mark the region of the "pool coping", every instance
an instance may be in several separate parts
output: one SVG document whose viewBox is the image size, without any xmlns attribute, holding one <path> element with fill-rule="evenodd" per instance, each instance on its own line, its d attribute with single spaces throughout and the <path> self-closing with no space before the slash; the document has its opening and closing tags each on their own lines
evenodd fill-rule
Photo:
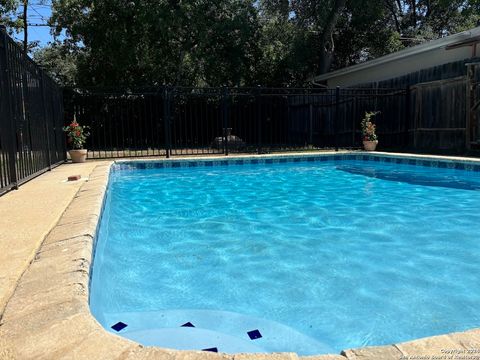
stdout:
<svg viewBox="0 0 480 360">
<path fill-rule="evenodd" d="M 115 161 L 115 168 L 122 170 L 179 167 L 225 166 L 255 164 L 276 164 L 284 162 L 316 161 L 339 160 L 359 160 L 400 164 L 471 171 L 480 172 L 480 159 L 459 157 L 409 154 L 408 156 L 403 154 L 376 152 L 352 151 L 341 151 L 337 152 L 306 153 L 276 154 L 246 155 L 238 155 L 218 157 L 193 157 L 154 159 L 150 158 L 142 159 L 124 159 Z"/>
<path fill-rule="evenodd" d="M 454 333 L 424 338 L 396 344 L 343 350 L 341 354 L 302 356 L 292 353 L 256 354 L 228 354 L 197 351 L 183 351 L 144 346 L 106 331 L 95 319 L 90 312 L 88 300 L 91 267 L 97 229 L 103 206 L 111 168 L 115 161 L 97 166 L 72 200 L 56 225 L 45 238 L 33 261 L 22 276 L 12 296 L 8 302 L 0 322 L 0 359 L 58 359 L 62 358 L 95 359 L 226 359 L 234 360 L 251 359 L 275 360 L 280 359 L 336 360 L 355 359 L 396 359 L 432 356 L 480 355 L 480 328 Z M 246 156 L 159 159 L 123 160 L 115 163 L 141 162 L 210 161 L 263 158 L 334 156 L 352 155 L 408 159 L 454 163 L 466 163 L 480 166 L 480 159 L 435 156 L 429 155 L 352 152 L 318 153 L 273 154 Z"/>
</svg>

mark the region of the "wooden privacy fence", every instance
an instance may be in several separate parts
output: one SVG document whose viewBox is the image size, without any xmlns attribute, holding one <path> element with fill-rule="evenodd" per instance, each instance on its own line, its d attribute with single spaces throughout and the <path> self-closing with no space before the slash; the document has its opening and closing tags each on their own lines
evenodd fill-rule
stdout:
<svg viewBox="0 0 480 360">
<path fill-rule="evenodd" d="M 467 144 L 466 131 L 466 124 L 467 112 L 465 100 L 466 100 L 466 78 L 462 76 L 451 79 L 441 80 L 418 84 L 414 85 L 411 92 L 413 107 L 413 125 L 411 130 L 413 134 L 413 148 L 420 150 L 436 150 L 465 149 Z"/>
<path fill-rule="evenodd" d="M 477 149 L 480 148 L 480 96 L 480 71 L 478 71 L 480 64 L 479 62 L 466 63 L 467 70 L 466 81 L 466 128 L 467 148 L 469 149 L 473 148 Z"/>
<path fill-rule="evenodd" d="M 444 64 L 426 69 L 421 69 L 402 76 L 373 83 L 363 85 L 367 88 L 406 88 L 410 86 L 411 95 L 406 98 L 411 103 L 408 107 L 408 136 L 407 147 L 402 150 L 429 153 L 433 152 L 462 154 L 474 149 L 480 149 L 479 103 L 480 95 L 480 74 L 478 70 L 480 58 L 472 58 Z"/>
<path fill-rule="evenodd" d="M 478 63 L 466 64 L 467 74 L 463 76 L 421 83 L 411 86 L 411 116 L 412 122 L 410 129 L 413 150 L 425 152 L 444 152 L 463 153 L 471 149 L 478 149 L 480 144 L 480 127 L 478 127 L 480 102 L 479 75 L 477 71 Z"/>
</svg>

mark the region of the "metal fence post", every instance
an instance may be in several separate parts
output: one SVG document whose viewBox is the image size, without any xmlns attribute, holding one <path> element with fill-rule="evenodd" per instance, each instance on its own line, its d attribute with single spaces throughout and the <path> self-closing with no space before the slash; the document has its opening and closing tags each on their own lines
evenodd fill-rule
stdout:
<svg viewBox="0 0 480 360">
<path fill-rule="evenodd" d="M 51 96 L 51 104 L 53 112 L 52 114 L 54 123 L 53 127 L 54 133 L 55 147 L 56 155 L 55 162 L 58 162 L 60 159 L 65 162 L 67 161 L 67 140 L 64 134 L 63 129 L 65 117 L 64 100 L 64 91 L 58 89 L 57 96 Z M 57 156 L 60 151 L 62 153 L 61 157 Z M 61 147 L 59 150 L 59 136 L 60 140 Z M 55 110 L 57 112 L 55 115 Z M 58 105 L 58 107 L 55 106 Z"/>
<path fill-rule="evenodd" d="M 338 151 L 339 149 L 338 129 L 339 122 L 340 116 L 339 117 L 340 88 L 339 86 L 336 87 L 335 98 L 335 116 L 334 129 L 334 133 L 335 151 Z"/>
<path fill-rule="evenodd" d="M 166 158 L 170 157 L 171 150 L 170 137 L 170 93 L 168 89 L 169 88 L 165 88 L 163 92 L 163 112 L 164 124 L 165 142 L 165 146 Z"/>
<path fill-rule="evenodd" d="M 311 102 L 312 98 L 311 96 L 308 97 L 309 101 L 309 115 L 308 134 L 308 145 L 312 146 L 313 144 L 313 106 Z"/>
<path fill-rule="evenodd" d="M 352 148 L 355 148 L 356 143 L 356 139 L 357 121 L 357 113 L 358 99 L 356 95 L 357 94 L 354 94 L 353 107 L 352 114 L 353 112 L 352 121 Z"/>
<path fill-rule="evenodd" d="M 18 182 L 16 164 L 16 142 L 15 144 L 16 134 L 13 113 L 13 107 L 11 90 L 10 75 L 8 66 L 7 51 L 8 37 L 5 26 L 0 25 L 0 70 L 4 69 L 0 74 L 1 77 L 3 77 L 3 81 L 1 81 L 3 97 L 5 102 L 4 107 L 6 116 L 4 117 L 4 123 L 8 150 L 9 156 L 10 182 L 14 189 L 18 189 Z"/>
<path fill-rule="evenodd" d="M 224 152 L 225 156 L 229 156 L 229 150 L 228 143 L 229 139 L 228 122 L 228 91 L 227 87 L 223 87 L 222 100 L 222 106 L 223 128 L 223 136 Z"/>
<path fill-rule="evenodd" d="M 256 99 L 257 97 L 257 153 L 260 154 L 262 153 L 262 116 L 261 91 L 259 87 L 257 94 Z"/>
<path fill-rule="evenodd" d="M 47 161 L 48 169 L 50 172 L 52 168 L 51 166 L 52 162 L 51 161 L 51 156 L 50 139 L 49 132 L 48 119 L 46 101 L 46 97 L 45 84 L 43 71 L 41 71 L 40 74 L 40 79 L 42 98 L 43 113 L 45 129 L 46 142 L 47 156 Z"/>
</svg>

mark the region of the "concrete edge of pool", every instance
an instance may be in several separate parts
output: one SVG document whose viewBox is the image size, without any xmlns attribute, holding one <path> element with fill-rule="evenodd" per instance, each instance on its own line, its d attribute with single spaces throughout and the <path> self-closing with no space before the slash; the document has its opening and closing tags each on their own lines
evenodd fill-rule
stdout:
<svg viewBox="0 0 480 360">
<path fill-rule="evenodd" d="M 447 359 L 457 355 L 480 356 L 480 329 L 425 338 L 397 344 L 345 350 L 340 355 L 323 355 L 300 357 L 293 353 L 259 354 L 221 354 L 197 351 L 182 351 L 143 346 L 106 331 L 91 315 L 88 302 L 90 267 L 93 260 L 94 241 L 106 191 L 112 162 L 96 166 L 88 182 L 84 183 L 55 226 L 46 237 L 32 262 L 19 281 L 13 295 L 8 302 L 0 322 L 0 359 L 206 359 L 229 359 L 233 360 L 252 359 L 277 360 L 286 359 L 332 360 L 349 359 L 397 359 L 442 357 Z M 423 159 L 466 161 L 480 164 L 477 159 L 400 154 L 375 153 L 392 157 Z M 280 156 L 304 156 L 299 154 L 285 155 Z"/>
</svg>

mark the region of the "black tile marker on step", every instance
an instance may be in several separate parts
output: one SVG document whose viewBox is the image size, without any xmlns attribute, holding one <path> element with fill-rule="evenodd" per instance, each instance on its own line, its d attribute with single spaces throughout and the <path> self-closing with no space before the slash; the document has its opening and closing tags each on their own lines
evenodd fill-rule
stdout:
<svg viewBox="0 0 480 360">
<path fill-rule="evenodd" d="M 196 327 L 190 322 L 188 322 L 182 325 L 180 326 L 183 327 Z"/>
<path fill-rule="evenodd" d="M 202 349 L 202 351 L 214 352 L 218 352 L 218 351 L 217 347 L 212 347 L 214 348 L 210 348 Z"/>
<path fill-rule="evenodd" d="M 122 322 L 118 322 L 112 326 L 110 327 L 114 330 L 118 332 L 122 330 L 123 329 L 128 326 L 128 325 Z"/>
<path fill-rule="evenodd" d="M 248 335 L 251 340 L 255 340 L 263 337 L 258 329 L 256 329 L 248 332 L 247 333 Z"/>
</svg>

